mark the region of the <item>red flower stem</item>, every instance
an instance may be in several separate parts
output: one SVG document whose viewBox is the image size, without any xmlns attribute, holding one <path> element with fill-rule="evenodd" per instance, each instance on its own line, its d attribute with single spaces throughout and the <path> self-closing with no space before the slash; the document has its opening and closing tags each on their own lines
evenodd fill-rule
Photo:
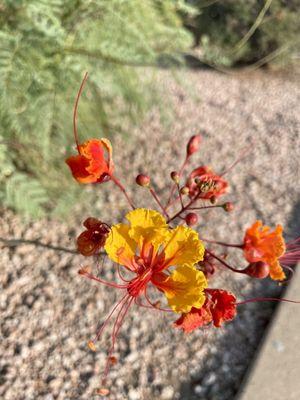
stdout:
<svg viewBox="0 0 300 400">
<path fill-rule="evenodd" d="M 181 214 L 185 211 L 191 208 L 189 207 L 198 199 L 199 193 L 197 193 L 196 196 L 194 196 L 186 206 L 182 207 L 181 208 L 175 215 L 168 219 L 167 223 L 169 223 L 175 219 L 175 218 L 180 217 Z"/>
<path fill-rule="evenodd" d="M 120 182 L 114 175 L 110 175 L 111 180 L 118 186 L 125 196 L 129 204 L 132 209 L 135 209 L 135 207 L 132 201 L 126 191 L 124 187 Z"/>
<path fill-rule="evenodd" d="M 180 191 L 179 183 L 176 183 L 177 190 L 178 192 L 181 205 L 181 206 L 183 210 L 184 206 L 181 192 Z"/>
<path fill-rule="evenodd" d="M 176 183 L 173 184 L 175 185 L 172 185 L 169 197 L 165 207 L 167 209 L 170 205 L 173 194 L 176 188 Z M 189 156 L 186 156 L 186 157 L 183 164 L 182 165 L 178 173 L 180 179 L 183 172 L 185 168 L 188 163 L 189 159 Z"/>
<path fill-rule="evenodd" d="M 155 191 L 152 187 L 149 187 L 149 190 L 155 200 L 161 209 L 163 213 L 166 217 L 167 218 L 169 218 L 169 216 L 166 210 L 162 204 L 158 196 Z"/>
<path fill-rule="evenodd" d="M 178 196 L 172 200 L 169 205 L 164 208 L 167 210 L 179 200 L 181 198 Z"/>
<path fill-rule="evenodd" d="M 94 280 L 107 286 L 121 289 L 125 289 L 129 286 L 127 285 L 121 285 L 113 282 L 109 282 L 101 279 L 88 272 L 83 269 L 81 269 L 77 272 L 81 275 L 84 276 L 89 279 Z"/>
<path fill-rule="evenodd" d="M 78 152 L 80 155 L 80 151 L 79 142 L 77 128 L 77 117 L 79 100 L 81 96 L 85 82 L 86 82 L 88 75 L 88 73 L 86 72 L 82 81 L 78 92 L 76 98 L 73 113 L 73 129 L 74 137 Z"/>
<path fill-rule="evenodd" d="M 204 209 L 219 208 L 223 208 L 223 205 L 211 205 L 209 206 L 194 207 L 190 207 L 189 210 L 200 210 Z"/>
<path fill-rule="evenodd" d="M 219 257 L 210 251 L 206 249 L 206 252 L 217 260 L 226 267 L 234 272 L 240 273 L 244 273 L 244 271 L 243 270 L 239 270 L 237 269 L 232 267 Z"/>
<path fill-rule="evenodd" d="M 208 243 L 217 244 L 223 246 L 229 247 L 238 248 L 242 249 L 244 245 L 242 244 L 231 244 L 223 242 L 210 240 L 206 239 L 202 237 L 201 236 L 201 240 Z"/>
<path fill-rule="evenodd" d="M 236 305 L 241 305 L 254 302 L 264 302 L 268 301 L 287 302 L 296 304 L 300 304 L 300 301 L 296 301 L 283 298 L 265 298 L 261 297 L 263 298 L 258 298 L 248 299 L 244 301 L 238 302 L 237 301 Z"/>
</svg>

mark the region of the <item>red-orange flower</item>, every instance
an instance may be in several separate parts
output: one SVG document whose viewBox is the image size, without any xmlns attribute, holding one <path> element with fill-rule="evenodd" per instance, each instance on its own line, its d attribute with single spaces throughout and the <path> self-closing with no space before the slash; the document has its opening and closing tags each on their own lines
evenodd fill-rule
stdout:
<svg viewBox="0 0 300 400">
<path fill-rule="evenodd" d="M 275 280 L 281 280 L 285 279 L 285 274 L 279 262 L 279 258 L 285 253 L 286 248 L 282 233 L 283 229 L 281 225 L 277 225 L 272 232 L 268 226 L 263 226 L 262 221 L 256 221 L 251 227 L 247 229 L 244 239 L 244 246 L 243 244 L 244 255 L 247 261 L 251 263 L 255 262 L 262 261 L 268 264 L 270 268 L 270 277 Z"/>
<path fill-rule="evenodd" d="M 199 192 L 199 198 L 204 199 L 209 199 L 213 197 L 218 197 L 222 195 L 227 192 L 228 185 L 227 181 L 220 176 L 216 174 L 207 166 L 201 166 L 192 171 L 185 185 L 189 188 L 189 196 L 192 197 L 196 196 Z"/>
<path fill-rule="evenodd" d="M 97 253 L 100 248 L 104 246 L 107 237 L 110 231 L 110 229 L 108 225 L 95 218 L 90 217 L 85 220 L 83 224 L 87 229 L 78 236 L 77 241 L 77 246 L 78 250 L 82 255 L 87 256 L 91 256 Z"/>
<path fill-rule="evenodd" d="M 70 168 L 73 176 L 78 182 L 86 184 L 89 183 L 101 183 L 109 180 L 113 172 L 114 167 L 112 159 L 112 147 L 110 141 L 104 138 L 100 139 L 91 139 L 78 146 L 78 155 L 72 156 L 66 159 L 66 162 Z"/>
<path fill-rule="evenodd" d="M 183 329 L 187 333 L 212 322 L 215 327 L 220 327 L 224 322 L 232 320 L 236 314 L 236 297 L 232 294 L 224 290 L 214 289 L 205 289 L 206 299 L 204 306 L 198 309 L 193 307 L 189 313 L 182 314 L 180 318 L 174 323 L 175 327 Z"/>
</svg>

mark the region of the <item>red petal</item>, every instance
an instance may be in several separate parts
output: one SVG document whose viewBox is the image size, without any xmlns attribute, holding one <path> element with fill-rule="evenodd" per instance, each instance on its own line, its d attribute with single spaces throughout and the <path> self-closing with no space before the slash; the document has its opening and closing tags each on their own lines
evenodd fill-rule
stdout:
<svg viewBox="0 0 300 400">
<path fill-rule="evenodd" d="M 178 320 L 173 323 L 175 327 L 183 329 L 185 333 L 188 333 L 211 322 L 212 318 L 212 316 L 210 312 L 206 307 L 207 306 L 204 306 L 199 309 L 197 309 L 193 307 L 189 313 L 183 314 L 181 316 Z"/>
</svg>

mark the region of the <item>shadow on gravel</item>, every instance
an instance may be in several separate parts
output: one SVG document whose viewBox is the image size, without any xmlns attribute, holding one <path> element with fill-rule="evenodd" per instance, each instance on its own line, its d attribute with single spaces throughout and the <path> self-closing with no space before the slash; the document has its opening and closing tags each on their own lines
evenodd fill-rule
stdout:
<svg viewBox="0 0 300 400">
<path fill-rule="evenodd" d="M 209 349 L 207 357 L 203 362 L 203 367 L 199 367 L 199 372 L 189 381 L 182 383 L 180 390 L 180 400 L 238 400 L 238 393 L 242 385 L 246 384 L 246 380 L 248 373 L 252 366 L 258 352 L 262 344 L 264 336 L 278 304 L 274 302 L 267 303 L 252 303 L 240 308 L 237 318 L 231 323 L 226 326 L 224 335 L 221 331 L 216 331 L 215 336 L 215 346 Z M 268 297 L 281 296 L 285 290 L 286 286 L 277 286 L 272 282 L 261 282 L 257 281 L 252 291 L 247 293 L 247 298 L 263 296 Z M 294 238 L 300 233 L 300 199 L 296 204 L 291 214 L 285 231 L 287 235 L 286 240 Z"/>
</svg>

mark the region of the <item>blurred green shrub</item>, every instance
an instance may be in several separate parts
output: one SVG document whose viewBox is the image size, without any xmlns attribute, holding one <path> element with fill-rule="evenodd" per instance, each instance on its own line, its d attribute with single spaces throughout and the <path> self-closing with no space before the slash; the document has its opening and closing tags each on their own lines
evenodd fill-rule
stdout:
<svg viewBox="0 0 300 400">
<path fill-rule="evenodd" d="M 74 99 L 85 71 L 89 71 L 90 75 L 87 86 L 80 102 L 79 125 L 81 140 L 88 136 L 97 137 L 112 135 L 116 132 L 126 132 L 130 124 L 142 115 L 143 110 L 158 97 L 149 72 L 149 83 L 146 77 L 139 74 L 140 66 L 153 66 L 159 58 L 167 59 L 171 57 L 180 60 L 180 53 L 191 45 L 191 35 L 183 27 L 177 11 L 188 13 L 190 8 L 181 0 L 1 0 L 0 5 L 0 195 L 1 203 L 27 215 L 41 216 L 47 209 L 63 215 L 67 212 L 82 193 L 72 180 L 64 162 L 66 151 L 70 152 L 73 143 L 72 132 L 72 112 Z"/>
<path fill-rule="evenodd" d="M 300 50 L 300 5 L 299 0 L 228 0 L 224 1 L 218 0 L 188 0 L 188 3 L 198 10 L 197 16 L 186 16 L 185 21 L 186 26 L 193 32 L 195 39 L 195 45 L 199 46 L 203 61 L 213 65 L 230 67 L 234 65 L 249 64 L 261 61 L 285 64 L 290 63 Z"/>
</svg>

